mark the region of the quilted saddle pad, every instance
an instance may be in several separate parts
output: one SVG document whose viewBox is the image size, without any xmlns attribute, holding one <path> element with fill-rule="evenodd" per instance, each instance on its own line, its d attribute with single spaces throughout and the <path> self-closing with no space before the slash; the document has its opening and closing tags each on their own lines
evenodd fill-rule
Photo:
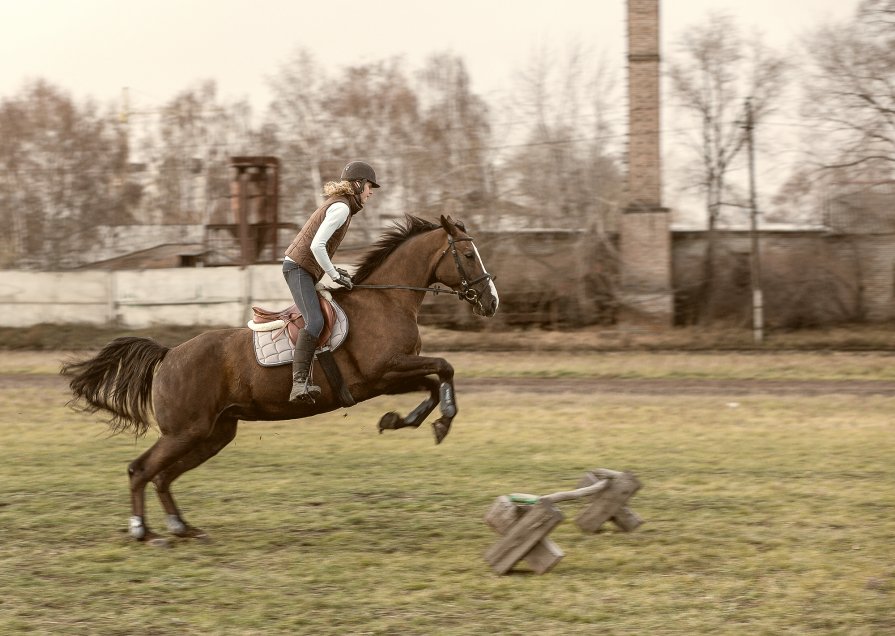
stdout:
<svg viewBox="0 0 895 636">
<path fill-rule="evenodd" d="M 277 366 L 289 364 L 293 361 L 294 353 L 294 346 L 288 337 L 287 331 L 284 327 L 275 330 L 263 331 L 253 331 L 253 339 L 255 352 L 258 363 L 263 366 Z M 333 308 L 335 315 L 330 336 L 325 346 L 334 351 L 343 343 L 348 333 L 348 320 L 344 311 L 336 302 L 331 300 L 330 302 Z"/>
</svg>

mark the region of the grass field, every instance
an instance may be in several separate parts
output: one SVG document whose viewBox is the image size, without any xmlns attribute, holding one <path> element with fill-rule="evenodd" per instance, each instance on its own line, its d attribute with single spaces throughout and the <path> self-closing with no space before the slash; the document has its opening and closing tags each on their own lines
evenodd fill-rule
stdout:
<svg viewBox="0 0 895 636">
<path fill-rule="evenodd" d="M 383 411 L 411 409 L 419 399 L 391 396 L 310 420 L 241 424 L 240 435 L 221 455 L 176 482 L 175 492 L 188 520 L 209 532 L 212 543 L 177 541 L 168 550 L 136 544 L 125 533 L 129 507 L 124 467 L 154 440 L 107 436 L 101 417 L 76 414 L 65 407 L 64 385 L 41 376 L 56 369 L 47 354 L 4 355 L 0 373 L 17 381 L 0 383 L 0 633 L 61 634 L 867 634 L 895 633 L 895 437 L 892 420 L 895 397 L 705 396 L 553 393 L 548 381 L 537 395 L 498 389 L 459 394 L 460 413 L 446 442 L 434 447 L 429 427 L 376 434 L 376 422 Z M 881 354 L 684 355 L 680 354 L 456 354 L 447 355 L 465 377 L 564 376 L 876 379 L 892 380 L 891 356 Z M 543 494 L 573 487 L 585 470 L 599 467 L 633 471 L 644 485 L 631 504 L 646 523 L 633 533 L 582 534 L 572 522 L 580 504 L 560 504 L 568 519 L 551 534 L 567 555 L 551 573 L 540 576 L 521 570 L 503 577 L 493 575 L 481 555 L 497 538 L 481 519 L 496 495 L 519 491 Z M 163 530 L 161 511 L 150 490 L 149 522 Z"/>
</svg>

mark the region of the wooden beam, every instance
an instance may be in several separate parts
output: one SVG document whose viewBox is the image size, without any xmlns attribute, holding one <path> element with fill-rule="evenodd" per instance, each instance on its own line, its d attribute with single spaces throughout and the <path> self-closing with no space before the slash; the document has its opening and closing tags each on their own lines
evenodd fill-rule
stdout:
<svg viewBox="0 0 895 636">
<path fill-rule="evenodd" d="M 501 535 L 505 535 L 510 529 L 527 511 L 527 507 L 515 504 L 506 496 L 499 496 L 485 517 L 485 522 L 496 532 Z M 556 565 L 563 557 L 564 553 L 560 547 L 548 537 L 544 537 L 531 548 L 522 558 L 531 569 L 539 574 L 546 573 Z"/>
<path fill-rule="evenodd" d="M 630 531 L 641 525 L 642 519 L 632 511 L 626 507 L 627 501 L 640 489 L 641 484 L 632 473 L 612 471 L 604 469 L 597 469 L 586 474 L 578 484 L 579 488 L 588 486 L 609 478 L 609 486 L 601 491 L 593 500 L 591 504 L 581 512 L 575 521 L 582 530 L 589 532 L 597 532 L 606 521 L 611 520 L 621 529 L 625 531 Z"/>
<path fill-rule="evenodd" d="M 551 503 L 542 501 L 532 507 L 522 515 L 507 531 L 501 539 L 485 552 L 484 558 L 491 566 L 494 572 L 502 575 L 511 570 L 515 564 L 523 558 L 563 520 L 564 516 L 562 512 Z"/>
</svg>

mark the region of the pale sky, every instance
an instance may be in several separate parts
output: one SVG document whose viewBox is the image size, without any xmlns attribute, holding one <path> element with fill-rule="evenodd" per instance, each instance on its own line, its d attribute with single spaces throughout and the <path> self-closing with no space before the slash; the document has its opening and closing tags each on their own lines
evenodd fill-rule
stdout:
<svg viewBox="0 0 895 636">
<path fill-rule="evenodd" d="M 249 0 L 0 0 L 0 98 L 17 93 L 27 78 L 42 77 L 71 92 L 74 97 L 119 101 L 124 86 L 130 87 L 131 100 L 146 107 L 160 105 L 200 79 L 216 79 L 221 98 L 248 98 L 258 111 L 270 100 L 265 80 L 301 46 L 312 51 L 320 63 L 333 68 L 403 55 L 412 70 L 430 53 L 451 52 L 465 59 L 475 91 L 485 97 L 506 89 L 511 76 L 523 66 L 539 46 L 562 48 L 563 39 L 575 40 L 624 67 L 626 0 L 449 0 L 440 3 L 423 0 L 265 0 L 256 3 Z M 858 0 L 665 0 L 662 4 L 662 44 L 665 49 L 687 26 L 703 19 L 708 9 L 728 10 L 744 29 L 759 28 L 773 45 L 784 46 L 818 21 L 851 16 Z"/>
</svg>

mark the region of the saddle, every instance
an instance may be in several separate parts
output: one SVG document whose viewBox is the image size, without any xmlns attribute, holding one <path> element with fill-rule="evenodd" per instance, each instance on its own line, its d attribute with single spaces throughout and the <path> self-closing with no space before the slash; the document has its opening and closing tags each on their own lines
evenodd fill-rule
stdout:
<svg viewBox="0 0 895 636">
<path fill-rule="evenodd" d="M 284 309 L 274 310 L 253 306 L 253 319 L 246 324 L 252 330 L 257 360 L 263 366 L 277 366 L 291 363 L 293 359 L 295 342 L 298 332 L 305 326 L 305 321 L 297 306 L 294 304 Z M 336 349 L 344 342 L 348 332 L 348 320 L 344 312 L 327 291 L 321 291 L 318 295 L 324 319 L 324 326 L 317 344 L 317 353 L 326 348 L 332 351 Z"/>
</svg>

